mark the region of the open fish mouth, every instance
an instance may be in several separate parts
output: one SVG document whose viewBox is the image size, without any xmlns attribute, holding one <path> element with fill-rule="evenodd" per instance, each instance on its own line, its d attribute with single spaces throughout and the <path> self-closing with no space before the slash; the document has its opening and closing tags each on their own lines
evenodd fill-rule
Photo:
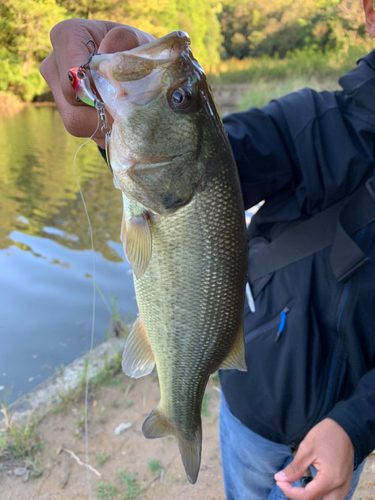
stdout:
<svg viewBox="0 0 375 500">
<path fill-rule="evenodd" d="M 157 97 L 165 86 L 162 81 L 164 72 L 179 59 L 188 58 L 191 62 L 190 39 L 184 31 L 175 31 L 162 38 L 127 51 L 110 54 L 101 54 L 93 56 L 90 65 L 94 80 L 111 112 L 115 112 L 116 107 L 115 103 L 120 100 L 139 105 L 146 105 Z"/>
</svg>

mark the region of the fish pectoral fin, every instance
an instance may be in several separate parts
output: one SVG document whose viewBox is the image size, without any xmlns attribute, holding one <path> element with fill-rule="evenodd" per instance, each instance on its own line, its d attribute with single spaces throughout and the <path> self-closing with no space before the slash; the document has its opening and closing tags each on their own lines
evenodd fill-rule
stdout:
<svg viewBox="0 0 375 500">
<path fill-rule="evenodd" d="M 139 378 L 147 375 L 152 372 L 155 364 L 155 359 L 140 316 L 138 316 L 128 337 L 124 349 L 122 361 L 122 367 L 125 374 L 133 378 Z"/>
<path fill-rule="evenodd" d="M 127 259 L 131 265 L 137 280 L 145 273 L 151 258 L 152 250 L 152 236 L 147 213 L 143 212 L 141 215 L 131 217 L 126 227 L 126 237 L 123 241 L 123 247 Z"/>
<path fill-rule="evenodd" d="M 143 435 L 147 438 L 159 438 L 171 434 L 176 436 L 178 440 L 179 448 L 180 453 L 187 477 L 191 484 L 195 484 L 199 472 L 201 460 L 202 434 L 201 428 L 197 428 L 195 432 L 189 433 L 178 431 L 166 420 L 160 407 L 158 405 L 150 414 L 143 424 L 142 431 Z"/>
<path fill-rule="evenodd" d="M 247 368 L 245 358 L 245 346 L 243 328 L 243 323 L 241 320 L 241 324 L 237 334 L 235 340 L 229 353 L 223 362 L 220 368 L 223 369 L 237 369 L 241 371 L 247 371 Z"/>
</svg>

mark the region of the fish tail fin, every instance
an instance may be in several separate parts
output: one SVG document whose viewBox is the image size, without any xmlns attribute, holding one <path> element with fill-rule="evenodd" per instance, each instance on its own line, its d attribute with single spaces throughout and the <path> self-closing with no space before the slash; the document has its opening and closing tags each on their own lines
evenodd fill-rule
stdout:
<svg viewBox="0 0 375 500">
<path fill-rule="evenodd" d="M 169 423 L 163 414 L 160 407 L 156 407 L 145 421 L 142 428 L 143 435 L 147 438 L 160 438 L 171 434 L 176 436 L 178 440 L 179 448 L 182 460 L 188 480 L 191 484 L 195 484 L 199 472 L 201 460 L 202 434 L 201 427 L 200 427 L 193 433 L 184 433 L 175 429 L 175 427 Z"/>
<path fill-rule="evenodd" d="M 182 460 L 185 470 L 188 479 L 191 484 L 195 484 L 199 473 L 201 458 L 202 436 L 202 432 L 199 428 L 193 435 L 188 437 L 180 434 L 177 436 L 179 444 L 179 448 Z"/>
</svg>

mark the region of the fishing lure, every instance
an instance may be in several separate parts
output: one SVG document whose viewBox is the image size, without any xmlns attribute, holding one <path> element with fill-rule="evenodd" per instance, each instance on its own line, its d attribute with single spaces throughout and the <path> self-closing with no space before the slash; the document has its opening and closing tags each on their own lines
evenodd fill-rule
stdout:
<svg viewBox="0 0 375 500">
<path fill-rule="evenodd" d="M 77 68 L 71 68 L 68 73 L 68 77 L 71 85 L 76 95 L 76 101 L 84 103 L 95 108 L 99 113 L 100 120 L 102 124 L 101 130 L 105 137 L 105 145 L 106 161 L 109 167 L 111 168 L 109 160 L 108 151 L 109 139 L 111 131 L 110 127 L 108 126 L 104 103 L 96 97 L 91 88 L 90 81 L 86 73 L 86 67 L 90 62 L 93 56 L 98 54 L 94 40 L 89 40 L 86 44 L 92 43 L 94 45 L 94 49 L 85 63 Z"/>
</svg>

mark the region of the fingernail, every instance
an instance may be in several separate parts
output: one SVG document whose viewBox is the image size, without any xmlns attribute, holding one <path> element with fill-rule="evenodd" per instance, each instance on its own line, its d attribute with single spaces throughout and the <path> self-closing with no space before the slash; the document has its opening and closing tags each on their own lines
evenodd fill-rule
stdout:
<svg viewBox="0 0 375 500">
<path fill-rule="evenodd" d="M 284 481 L 286 480 L 286 476 L 284 472 L 280 471 L 282 472 L 279 472 L 274 476 L 277 481 Z"/>
</svg>

